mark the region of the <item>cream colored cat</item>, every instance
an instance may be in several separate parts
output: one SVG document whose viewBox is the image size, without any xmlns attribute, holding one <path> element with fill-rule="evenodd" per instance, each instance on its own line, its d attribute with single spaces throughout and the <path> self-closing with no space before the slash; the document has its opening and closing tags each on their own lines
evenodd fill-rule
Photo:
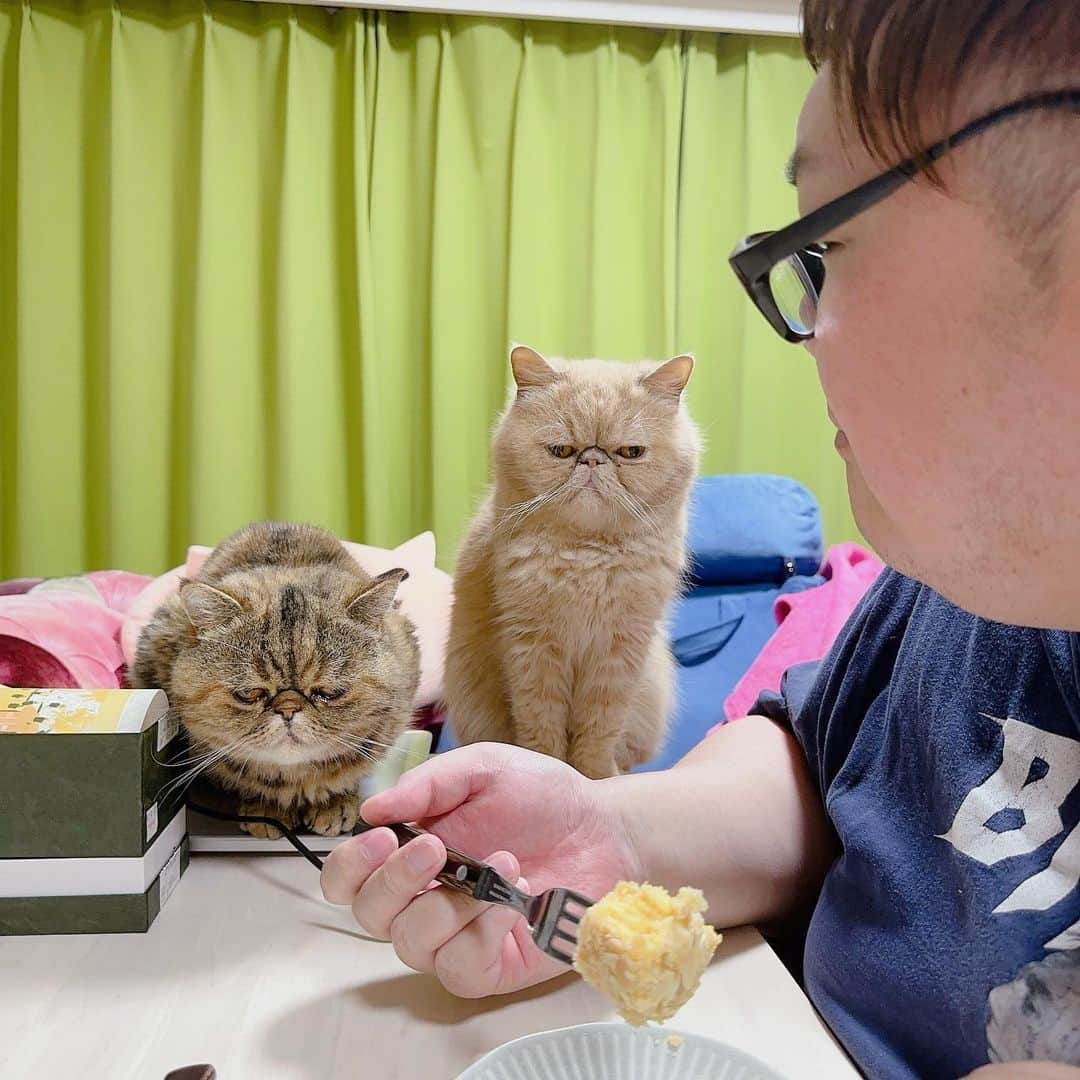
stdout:
<svg viewBox="0 0 1080 1080">
<path fill-rule="evenodd" d="M 660 366 L 596 361 L 548 361 L 521 345 L 510 354 L 517 393 L 500 420 L 494 439 L 494 488 L 477 515 L 459 553 L 446 674 L 447 697 L 456 730 L 463 743 L 491 740 L 513 743 L 560 758 L 591 778 L 610 776 L 651 759 L 661 744 L 673 698 L 673 666 L 664 621 L 682 580 L 688 499 L 699 456 L 699 435 L 681 400 L 694 363 L 690 356 L 679 356 Z"/>
</svg>

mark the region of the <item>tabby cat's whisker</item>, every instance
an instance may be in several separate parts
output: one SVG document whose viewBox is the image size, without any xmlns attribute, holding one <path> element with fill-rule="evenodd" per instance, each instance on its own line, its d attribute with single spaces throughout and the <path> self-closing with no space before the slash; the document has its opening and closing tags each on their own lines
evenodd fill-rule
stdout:
<svg viewBox="0 0 1080 1080">
<path fill-rule="evenodd" d="M 182 788 L 186 789 L 201 775 L 219 761 L 232 754 L 247 741 L 249 737 L 245 736 L 232 744 L 218 749 L 207 755 L 200 763 L 172 781 L 162 789 L 161 796 L 163 798 Z"/>
<path fill-rule="evenodd" d="M 375 764 L 379 764 L 383 759 L 377 757 L 370 753 L 366 748 L 352 744 L 342 739 L 331 737 L 332 742 L 342 747 L 349 752 L 347 756 L 352 757 L 358 756 Z"/>
</svg>

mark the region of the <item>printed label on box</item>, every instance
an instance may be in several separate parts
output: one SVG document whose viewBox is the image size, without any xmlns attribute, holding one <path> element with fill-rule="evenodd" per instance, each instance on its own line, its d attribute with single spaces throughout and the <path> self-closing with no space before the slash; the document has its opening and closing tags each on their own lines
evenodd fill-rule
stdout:
<svg viewBox="0 0 1080 1080">
<path fill-rule="evenodd" d="M 178 846 L 162 870 L 160 876 L 160 895 L 159 908 L 163 908 L 175 889 L 180 877 L 181 847 Z"/>
<path fill-rule="evenodd" d="M 146 841 L 147 843 L 158 833 L 158 806 L 155 802 L 146 812 Z"/>
<path fill-rule="evenodd" d="M 178 732 L 179 728 L 179 723 L 176 715 L 171 712 L 167 712 L 158 720 L 157 750 L 160 752 L 174 739 Z"/>
<path fill-rule="evenodd" d="M 0 687 L 0 734 L 57 734 L 110 733 L 117 730 L 117 725 L 131 697 L 128 693 L 103 690 L 65 689 L 23 689 Z"/>
</svg>

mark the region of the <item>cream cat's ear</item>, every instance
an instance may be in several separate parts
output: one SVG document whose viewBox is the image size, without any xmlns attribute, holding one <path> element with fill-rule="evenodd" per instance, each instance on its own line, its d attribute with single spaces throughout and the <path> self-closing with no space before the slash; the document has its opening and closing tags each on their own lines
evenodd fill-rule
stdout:
<svg viewBox="0 0 1080 1080">
<path fill-rule="evenodd" d="M 399 585 L 410 576 L 408 571 L 401 568 L 395 568 L 380 574 L 374 581 L 349 603 L 346 610 L 349 616 L 358 621 L 378 621 L 391 610 Z"/>
<path fill-rule="evenodd" d="M 692 355 L 684 354 L 671 359 L 642 379 L 642 384 L 660 396 L 678 399 L 687 385 L 694 367 L 694 359 Z"/>
<path fill-rule="evenodd" d="M 550 385 L 558 379 L 559 375 L 539 353 L 527 346 L 517 345 L 511 349 L 510 360 L 514 378 L 520 395 L 528 390 Z"/>
<path fill-rule="evenodd" d="M 226 624 L 242 614 L 243 610 L 241 604 L 231 596 L 224 592 L 202 582 L 183 580 L 180 587 L 180 599 L 190 621 L 197 630 L 209 630 Z"/>
</svg>

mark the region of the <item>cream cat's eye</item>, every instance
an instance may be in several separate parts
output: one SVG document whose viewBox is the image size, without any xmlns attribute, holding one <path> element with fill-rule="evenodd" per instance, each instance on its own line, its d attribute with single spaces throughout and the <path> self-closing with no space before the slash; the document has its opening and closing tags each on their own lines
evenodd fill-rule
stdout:
<svg viewBox="0 0 1080 1080">
<path fill-rule="evenodd" d="M 645 452 L 646 447 L 633 445 L 634 446 L 625 446 L 618 448 L 617 453 L 620 457 L 630 460 L 641 458 Z"/>
<path fill-rule="evenodd" d="M 567 459 L 573 456 L 576 452 L 573 446 L 566 445 L 554 445 L 548 447 L 549 452 L 558 459 Z"/>
<path fill-rule="evenodd" d="M 267 696 L 266 691 L 260 688 L 250 688 L 233 691 L 233 695 L 236 700 L 244 704 L 255 704 L 262 700 Z"/>
</svg>

